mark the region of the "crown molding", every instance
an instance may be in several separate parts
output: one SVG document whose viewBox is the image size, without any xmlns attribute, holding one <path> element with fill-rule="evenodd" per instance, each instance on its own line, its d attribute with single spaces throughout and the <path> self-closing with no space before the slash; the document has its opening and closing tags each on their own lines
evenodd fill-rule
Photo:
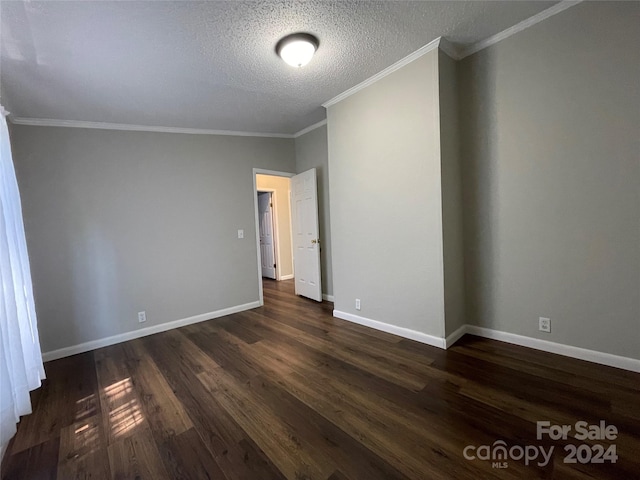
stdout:
<svg viewBox="0 0 640 480">
<path fill-rule="evenodd" d="M 293 138 L 297 138 L 303 135 L 323 126 L 327 124 L 327 119 L 325 119 L 321 121 L 311 125 L 293 134 Z"/>
<path fill-rule="evenodd" d="M 92 122 L 68 120 L 48 119 L 17 117 L 10 116 L 10 121 L 15 124 L 21 125 L 55 127 L 82 128 L 111 130 L 132 131 L 157 132 L 162 133 L 175 133 L 205 135 L 241 136 L 248 137 L 287 138 L 294 138 L 294 134 L 268 133 L 250 132 L 219 130 L 199 129 L 174 127 L 152 126 L 110 123 L 100 122 Z"/>
<path fill-rule="evenodd" d="M 460 54 L 460 49 L 453 44 L 445 38 L 441 36 L 440 41 L 439 48 L 450 57 L 455 60 L 459 60 L 462 58 Z"/>
<path fill-rule="evenodd" d="M 407 56 L 378 73 L 322 104 L 323 107 L 327 108 L 339 102 L 401 68 L 434 49 L 438 48 L 455 60 L 459 60 L 478 52 L 530 27 L 538 23 L 582 2 L 584 0 L 564 0 L 547 9 L 522 21 L 517 24 L 481 41 L 466 47 L 458 47 L 444 38 L 439 37 Z"/>
<path fill-rule="evenodd" d="M 489 47 L 515 34 L 520 32 L 557 14 L 582 2 L 582 0 L 564 0 L 549 8 L 520 22 L 519 23 L 496 34 L 460 50 L 457 57 L 451 57 L 460 60 Z"/>
<path fill-rule="evenodd" d="M 383 70 L 333 98 L 322 104 L 323 107 L 327 108 L 343 100 L 352 95 L 376 82 L 403 67 L 438 47 L 442 38 L 439 37 Z"/>
</svg>

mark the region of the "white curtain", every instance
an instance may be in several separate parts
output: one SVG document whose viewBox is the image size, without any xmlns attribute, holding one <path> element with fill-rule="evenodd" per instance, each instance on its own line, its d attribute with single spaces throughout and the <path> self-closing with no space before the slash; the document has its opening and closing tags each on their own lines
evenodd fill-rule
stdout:
<svg viewBox="0 0 640 480">
<path fill-rule="evenodd" d="M 11 153 L 9 135 L 6 119 L 6 111 L 0 105 L 0 278 L 1 282 L 0 299 L 0 453 L 3 453 L 10 439 L 16 433 L 16 426 L 20 416 L 31 413 L 30 391 L 39 387 L 45 375 L 40 348 L 32 289 L 32 283 L 23 222 L 21 203 Z"/>
</svg>

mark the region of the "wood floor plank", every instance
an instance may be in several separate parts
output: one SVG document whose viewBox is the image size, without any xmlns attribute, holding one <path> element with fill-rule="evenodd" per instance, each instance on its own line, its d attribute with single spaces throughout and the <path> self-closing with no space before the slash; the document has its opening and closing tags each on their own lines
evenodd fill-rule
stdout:
<svg viewBox="0 0 640 480">
<path fill-rule="evenodd" d="M 503 363 L 507 358 L 521 364 L 542 367 L 547 371 L 551 371 L 555 374 L 562 374 L 565 379 L 567 375 L 583 379 L 586 378 L 596 383 L 606 378 L 606 383 L 640 392 L 640 385 L 637 379 L 637 373 L 617 368 L 601 365 L 595 368 L 592 362 L 566 357 L 551 353 L 532 349 L 523 349 L 519 346 L 503 342 L 493 341 L 468 334 L 458 346 L 464 346 L 490 353 L 492 358 Z"/>
<path fill-rule="evenodd" d="M 510 365 L 496 364 L 474 356 L 468 356 L 466 349 L 460 348 L 453 351 L 445 362 L 437 361 L 433 366 L 461 376 L 472 376 L 474 384 L 479 384 L 485 387 L 508 391 L 514 396 L 537 404 L 568 413 L 582 415 L 585 419 L 592 418 L 600 418 L 600 415 L 611 413 L 611 401 L 603 397 L 596 397 L 564 383 L 548 378 L 543 378 L 529 375 L 515 369 Z"/>
<path fill-rule="evenodd" d="M 259 335 L 247 329 L 243 328 L 238 322 L 237 313 L 236 315 L 230 316 L 228 321 L 222 326 L 225 330 L 234 335 L 240 339 L 247 344 L 252 344 L 257 342 L 262 339 Z"/>
<path fill-rule="evenodd" d="M 62 429 L 60 439 L 58 468 L 57 475 L 59 479 L 72 479 L 76 480 L 87 479 L 106 479 L 111 477 L 108 459 L 102 450 L 107 443 L 106 436 L 103 430 L 103 424 L 100 414 L 82 420 Z"/>
<path fill-rule="evenodd" d="M 326 385 L 336 383 L 350 395 L 357 392 L 367 398 L 369 392 L 376 391 L 376 403 L 386 403 L 387 410 L 403 412 L 400 420 L 417 427 L 422 435 L 429 431 L 436 436 L 436 443 L 441 438 L 446 438 L 451 428 L 451 421 L 441 422 L 440 417 L 448 417 L 460 413 L 448 403 L 449 398 L 441 393 L 432 397 L 420 396 L 411 391 L 401 389 L 389 382 L 370 373 L 334 358 L 322 352 L 310 351 L 305 352 L 292 350 L 288 345 L 274 345 L 269 341 L 262 341 L 252 346 L 260 349 L 262 357 L 276 354 L 276 352 L 285 353 L 290 360 L 292 366 L 296 366 L 300 373 L 311 370 L 315 371 L 320 384 L 318 395 L 325 395 Z M 460 448 L 474 440 L 491 440 L 491 438 L 482 434 L 487 428 L 476 429 L 469 428 L 459 430 L 465 434 L 458 439 Z M 365 403 L 365 410 L 373 410 L 380 405 L 371 406 L 365 401 L 354 401 L 355 405 Z M 454 384 L 450 384 L 455 390 L 451 390 L 451 395 L 456 395 L 460 388 Z M 434 379 L 430 384 L 436 383 Z"/>
<path fill-rule="evenodd" d="M 198 379 L 196 375 L 203 372 L 220 368 L 213 360 L 181 333 L 182 329 L 171 333 L 173 337 L 182 337 L 178 342 L 165 342 L 163 337 L 157 335 L 148 337 L 143 340 L 147 349 L 187 411 L 199 435 L 227 478 L 232 479 L 247 479 L 256 478 L 268 480 L 284 478 L 273 464 L 248 437 L 246 433 L 210 393 Z"/>
<path fill-rule="evenodd" d="M 115 480 L 170 480 L 171 478 L 165 468 L 152 434 L 150 430 L 146 429 L 128 437 L 120 439 L 108 446 L 108 455 L 112 477 Z"/>
<path fill-rule="evenodd" d="M 209 479 L 224 480 L 227 478 L 221 470 L 210 451 L 207 449 L 195 428 L 192 428 L 182 433 L 174 436 L 159 444 L 159 450 L 166 469 L 172 479 L 188 480 Z"/>
<path fill-rule="evenodd" d="M 221 333 L 221 330 L 213 331 L 204 330 L 200 328 L 188 330 L 187 337 L 199 348 L 208 355 L 223 369 L 235 377 L 240 381 L 246 381 L 258 374 L 260 370 L 259 364 L 247 357 L 240 354 L 238 346 L 235 342 L 228 341 L 228 337 Z"/>
<path fill-rule="evenodd" d="M 249 436 L 239 441 L 238 446 L 243 453 L 243 465 L 247 470 L 247 475 L 243 474 L 238 478 L 252 478 L 269 480 L 270 479 L 276 479 L 281 480 L 285 478 L 284 474 L 280 471 L 264 452 Z"/>
<path fill-rule="evenodd" d="M 27 479 L 38 480 L 56 480 L 57 478 L 64 479 L 57 476 L 59 457 L 59 449 L 60 437 L 57 436 L 41 443 L 15 453 L 9 451 L 5 453 L 5 457 L 2 463 L 2 469 L 1 476 L 2 480 L 23 480 Z"/>
<path fill-rule="evenodd" d="M 443 471 L 460 479 L 490 476 L 490 465 L 460 464 L 456 459 L 465 446 L 470 443 L 494 440 L 481 430 L 471 428 L 457 429 L 450 417 L 458 413 L 451 409 L 446 409 L 428 412 L 416 399 L 408 400 L 414 394 L 409 392 L 404 396 L 391 399 L 370 395 L 368 388 L 346 378 L 341 379 L 318 375 L 316 388 L 312 382 L 304 381 L 300 372 L 282 381 L 291 392 L 306 403 L 331 418 L 334 422 L 383 458 L 390 458 L 393 465 L 411 478 L 421 478 L 417 464 L 439 466 L 434 470 Z M 510 474 L 518 474 L 518 468 L 511 470 Z M 393 438 L 394 442 L 388 442 L 387 438 Z M 319 391 L 325 396 L 320 397 Z"/>
<path fill-rule="evenodd" d="M 135 340 L 124 344 L 123 349 L 127 365 L 132 373 L 132 382 L 140 400 L 140 408 L 150 427 L 151 431 L 158 441 L 166 441 L 171 437 L 189 430 L 193 425 L 182 404 L 178 399 L 155 363 L 150 357 L 141 340 Z"/>
<path fill-rule="evenodd" d="M 319 391 L 317 396 L 321 396 L 326 395 L 327 389 L 327 385 L 331 384 L 331 379 L 322 377 L 320 383 Z M 354 415 L 357 416 L 365 417 L 368 415 L 367 411 L 372 411 L 371 405 L 367 405 L 366 410 L 360 410 Z M 295 356 L 290 356 L 292 364 L 297 362 L 300 367 L 300 358 L 296 358 Z M 255 348 L 264 345 L 264 342 L 260 342 L 251 346 Z M 307 382 L 300 382 L 303 383 L 307 386 L 307 384 L 313 384 L 314 382 L 305 381 Z M 370 425 L 374 421 L 372 418 L 368 418 Z M 310 397 L 313 398 L 317 397 L 311 392 Z M 353 385 L 347 385 L 348 389 L 352 389 Z M 404 434 L 399 436 L 406 435 L 407 432 L 404 432 Z M 301 354 L 299 357 L 303 356 L 302 351 Z M 305 365 L 302 365 L 303 370 Z M 350 393 L 347 389 L 346 392 Z M 263 355 L 265 352 L 263 349 Z"/>
<path fill-rule="evenodd" d="M 280 418 L 286 421 L 298 437 L 303 438 L 312 445 L 314 451 L 325 458 L 328 464 L 334 464 L 352 478 L 383 479 L 387 480 L 408 478 L 389 464 L 314 410 L 301 402 L 282 388 L 271 381 L 258 377 L 251 381 L 248 386 L 254 394 Z"/>
<path fill-rule="evenodd" d="M 571 359 L 566 359 L 560 356 L 544 352 L 536 352 L 545 355 L 546 361 L 539 360 L 538 362 L 529 361 L 525 358 L 512 355 L 507 356 L 486 351 L 485 348 L 477 348 L 484 345 L 486 341 L 468 340 L 464 338 L 461 344 L 453 347 L 454 351 L 468 355 L 488 362 L 506 366 L 534 377 L 545 379 L 552 377 L 563 383 L 580 389 L 587 392 L 602 394 L 608 398 L 613 391 L 617 393 L 624 392 L 637 398 L 640 392 L 637 382 L 619 381 L 620 377 L 615 375 L 611 376 L 612 382 L 607 379 L 611 370 L 620 370 L 609 367 L 601 366 L 604 371 L 599 374 L 592 373 L 599 370 L 592 367 L 588 370 L 580 369 L 581 373 L 592 372 L 587 375 L 579 375 L 572 371 L 575 364 L 579 360 Z M 573 366 L 563 368 L 559 366 L 568 361 Z M 495 348 L 500 352 L 503 348 Z M 497 344 L 505 342 L 493 342 Z M 607 381 L 603 381 L 606 377 Z"/>
<path fill-rule="evenodd" d="M 328 459 L 314 454 L 313 448 L 305 438 L 298 438 L 289 426 L 262 403 L 241 383 L 222 369 L 202 372 L 198 377 L 205 386 L 231 414 L 239 425 L 243 428 L 283 473 L 288 479 L 305 478 L 327 478 L 335 469 L 335 465 L 330 464 Z"/>
<path fill-rule="evenodd" d="M 240 355 L 253 365 L 253 370 L 256 375 L 262 375 L 266 371 L 273 372 L 277 375 L 286 375 L 293 371 L 291 367 L 290 359 L 283 358 L 277 354 L 265 354 L 264 345 L 264 341 L 256 342 L 250 345 L 245 344 L 242 340 L 225 330 L 217 331 L 218 337 L 228 345 L 233 345 L 239 355 Z"/>
<path fill-rule="evenodd" d="M 46 363 L 45 369 L 47 377 L 43 382 L 39 396 L 38 406 L 31 415 L 23 417 L 12 446 L 12 451 L 17 452 L 41 443 L 52 438 L 59 437 L 61 429 L 74 423 L 77 419 L 86 418 L 99 413 L 99 401 L 96 395 L 97 389 L 97 382 L 95 373 L 93 351 Z"/>
<path fill-rule="evenodd" d="M 252 312 L 245 312 L 263 325 L 277 335 L 286 336 L 317 350 L 327 351 L 337 358 L 369 370 L 376 371 L 376 374 L 393 382 L 403 387 L 419 390 L 426 385 L 426 376 L 413 370 L 408 366 L 390 361 L 386 362 L 381 357 L 370 355 L 365 351 L 337 346 L 330 341 L 318 338 L 305 332 L 298 330 L 281 323 L 277 324 L 264 322 L 258 313 Z"/>
<path fill-rule="evenodd" d="M 361 336 L 366 342 L 376 339 L 384 342 L 387 344 L 397 344 L 401 339 L 401 337 L 377 330 L 372 329 L 344 320 L 332 316 L 333 307 L 327 308 L 323 308 L 325 304 L 315 305 L 310 309 L 309 299 L 299 299 L 299 304 L 292 304 L 291 295 L 286 294 L 279 298 L 269 297 L 269 302 L 256 311 L 267 317 L 280 320 L 286 320 L 287 317 L 294 317 L 299 320 L 294 324 L 296 328 L 303 329 L 305 324 L 310 326 L 333 331 L 337 329 L 345 333 L 350 333 Z"/>
<path fill-rule="evenodd" d="M 134 387 L 132 375 L 125 361 L 126 357 L 122 344 L 119 344 L 95 350 L 95 366 L 98 382 L 99 396 L 102 413 L 103 430 L 106 436 L 108 446 L 118 440 L 149 428 L 148 421 L 143 414 L 139 395 Z"/>
<path fill-rule="evenodd" d="M 267 319 L 273 320 L 301 330 L 327 342 L 344 347 L 346 349 L 355 349 L 375 358 L 382 356 L 386 362 L 391 361 L 401 366 L 409 366 L 419 371 L 421 367 L 429 366 L 433 361 L 423 349 L 420 353 L 413 353 L 397 346 L 397 342 L 390 342 L 377 337 L 369 338 L 363 343 L 363 333 L 345 328 L 336 329 L 334 324 L 328 324 L 308 315 L 296 316 L 283 314 L 284 309 L 275 314 L 271 314 L 268 308 L 255 310 L 251 313 L 263 315 Z M 300 328 L 305 325 L 309 328 Z M 322 319 L 327 318 L 322 315 Z"/>
</svg>

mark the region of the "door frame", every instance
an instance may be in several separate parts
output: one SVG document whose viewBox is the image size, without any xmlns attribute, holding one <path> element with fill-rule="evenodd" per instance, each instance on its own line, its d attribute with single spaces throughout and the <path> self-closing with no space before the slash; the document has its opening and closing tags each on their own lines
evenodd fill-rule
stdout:
<svg viewBox="0 0 640 480">
<path fill-rule="evenodd" d="M 257 277 L 259 296 L 259 304 L 264 306 L 264 298 L 262 280 L 262 274 L 260 249 L 259 219 L 257 193 L 257 180 L 256 176 L 259 174 L 291 178 L 297 174 L 293 173 L 256 168 L 253 168 L 252 180 L 253 182 L 253 191 L 252 191 L 254 207 L 255 226 L 256 246 Z M 278 278 L 278 269 L 276 266 L 276 278 Z M 278 265 L 280 259 L 278 257 L 277 263 Z M 263 191 L 267 191 L 264 188 Z"/>
<path fill-rule="evenodd" d="M 269 188 L 262 188 L 257 190 L 257 194 L 264 193 L 270 194 L 271 211 L 273 239 L 274 260 L 276 264 L 275 271 L 275 280 L 280 282 L 281 278 L 280 270 L 281 268 L 281 262 L 280 247 L 278 226 L 279 227 L 277 215 L 277 206 L 276 202 L 277 194 L 277 190 Z M 261 234 L 258 230 L 258 236 Z"/>
</svg>

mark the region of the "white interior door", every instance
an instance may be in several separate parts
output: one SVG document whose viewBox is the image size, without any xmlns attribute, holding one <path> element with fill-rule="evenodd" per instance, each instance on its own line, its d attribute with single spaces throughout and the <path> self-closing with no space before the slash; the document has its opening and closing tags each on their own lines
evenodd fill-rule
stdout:
<svg viewBox="0 0 640 480">
<path fill-rule="evenodd" d="M 272 192 L 259 192 L 258 197 L 259 233 L 260 243 L 262 276 L 269 278 L 276 279 L 275 248 L 274 240 L 273 223 Z"/>
<path fill-rule="evenodd" d="M 318 301 L 322 301 L 318 212 L 316 169 L 314 168 L 291 178 L 292 196 L 292 222 L 294 250 L 295 293 Z"/>
</svg>

